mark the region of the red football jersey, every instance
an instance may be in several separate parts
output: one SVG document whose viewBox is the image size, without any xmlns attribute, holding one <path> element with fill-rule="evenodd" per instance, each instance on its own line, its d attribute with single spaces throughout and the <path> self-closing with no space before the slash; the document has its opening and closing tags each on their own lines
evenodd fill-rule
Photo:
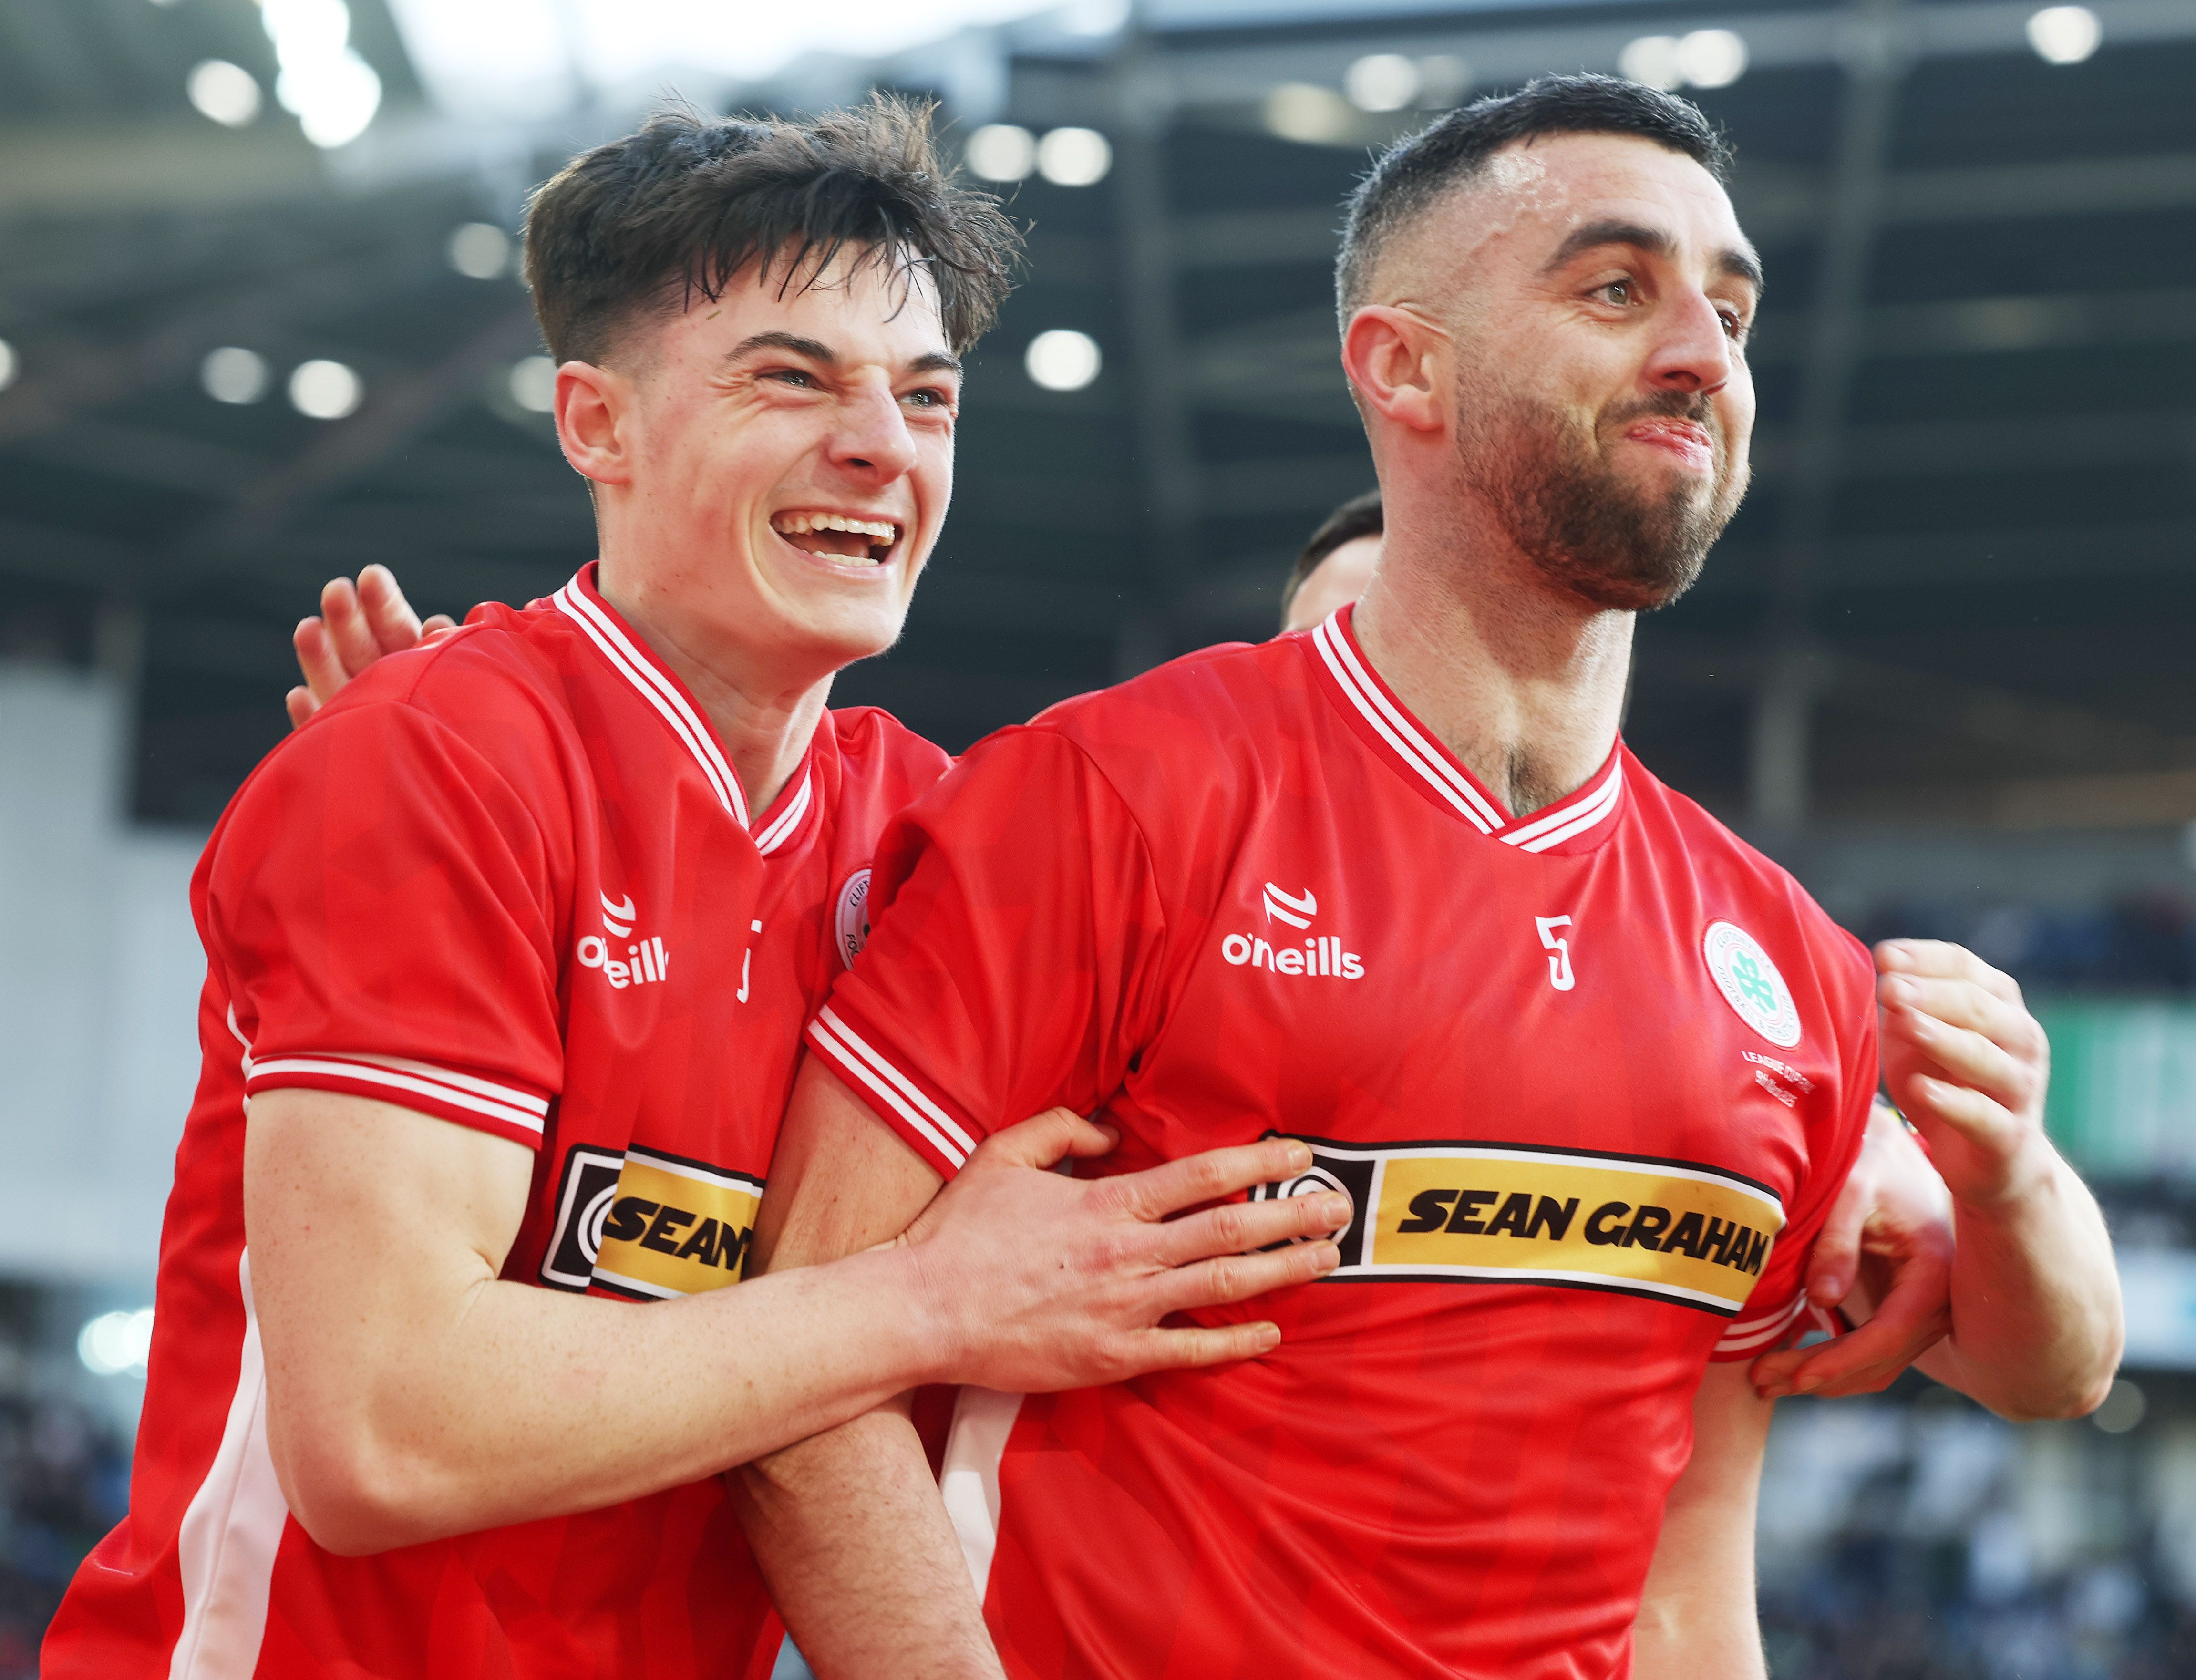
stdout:
<svg viewBox="0 0 2196 1680">
<path fill-rule="evenodd" d="M 1107 1118 L 1123 1135 L 1109 1171 L 1281 1133 L 1313 1144 L 1314 1169 L 1261 1196 L 1342 1186 L 1357 1209 L 1332 1278 L 1204 1319 L 1277 1319 L 1280 1346 L 1252 1363 L 1028 1399 L 963 1392 L 945 1489 L 1008 1673 L 1020 1677 L 1477 1676 L 1482 1680 L 1602 1680 L 1629 1671 L 1630 1631 L 1669 1487 L 1690 1455 L 1691 1399 L 1711 1359 L 1746 1359 L 1783 1337 L 1801 1308 L 1805 1256 L 1860 1143 L 1877 1069 L 1868 957 L 1788 876 L 1618 749 L 1575 794 L 1516 821 L 1405 709 L 1356 648 L 1346 610 L 1314 633 L 1199 654 L 989 739 L 887 833 L 876 874 L 876 935 L 810 1030 L 811 1043 L 885 1122 L 948 1175 L 986 1132 L 1059 1103 Z"/>
<path fill-rule="evenodd" d="M 261 764 L 222 818 L 194 879 L 194 909 L 210 962 L 199 1017 L 204 1067 L 166 1213 L 152 1358 L 127 1520 L 90 1556 L 55 1620 L 42 1657 L 45 1676 L 296 1677 L 718 1677 L 767 1673 L 776 1652 L 775 1617 L 717 1478 L 610 1508 L 352 1559 L 326 1553 L 288 1515 L 267 1449 L 263 1366 L 251 1300 L 240 1192 L 246 1094 L 301 1085 L 384 1100 L 537 1150 L 531 1203 L 503 1271 L 506 1279 L 645 1300 L 737 1282 L 795 1067 L 802 1025 L 858 943 L 871 849 L 886 818 L 944 772 L 946 756 L 874 710 L 830 713 L 774 808 L 754 820 L 701 707 L 596 591 L 591 567 L 549 602 L 477 609 L 463 629 L 427 649 L 384 660 Z"/>
</svg>

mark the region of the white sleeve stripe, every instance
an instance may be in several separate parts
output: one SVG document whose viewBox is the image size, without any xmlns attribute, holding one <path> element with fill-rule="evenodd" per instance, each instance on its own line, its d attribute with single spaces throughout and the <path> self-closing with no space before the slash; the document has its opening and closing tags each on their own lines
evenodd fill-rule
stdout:
<svg viewBox="0 0 2196 1680">
<path fill-rule="evenodd" d="M 820 1015 L 810 1025 L 811 1041 L 838 1064 L 842 1071 L 875 1093 L 890 1109 L 928 1140 L 956 1169 L 966 1163 L 967 1152 L 955 1146 L 835 1036 Z"/>
<path fill-rule="evenodd" d="M 1807 1307 L 1807 1298 L 1804 1291 L 1785 1308 L 1765 1319 L 1760 1319 L 1735 1322 L 1713 1349 L 1719 1353 L 1748 1351 L 1771 1342 L 1783 1333 Z"/>
<path fill-rule="evenodd" d="M 304 1052 L 319 1059 L 361 1064 L 411 1074 L 437 1082 L 449 1084 L 492 1100 L 523 1108 L 546 1118 L 549 1105 L 546 1098 L 537 1097 L 523 1090 L 417 1060 L 364 1053 L 333 1052 Z"/>
<path fill-rule="evenodd" d="M 439 1074 L 433 1079 L 417 1077 L 366 1063 L 317 1057 L 284 1057 L 255 1062 L 249 1083 L 257 1086 L 272 1074 L 309 1074 L 344 1078 L 429 1098 L 540 1134 L 546 1130 L 543 1114 L 530 1113 L 508 1101 L 494 1101 L 464 1091 Z"/>
<path fill-rule="evenodd" d="M 845 1044 L 891 1083 L 957 1144 L 964 1155 L 976 1148 L 975 1140 L 956 1122 L 935 1104 L 915 1083 L 865 1042 L 826 1006 L 818 1016 Z"/>
</svg>

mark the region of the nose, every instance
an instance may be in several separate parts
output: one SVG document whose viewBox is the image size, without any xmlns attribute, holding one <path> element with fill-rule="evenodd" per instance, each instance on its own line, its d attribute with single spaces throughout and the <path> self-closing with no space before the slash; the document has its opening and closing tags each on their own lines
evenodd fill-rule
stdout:
<svg viewBox="0 0 2196 1680">
<path fill-rule="evenodd" d="M 1666 309 L 1647 372 L 1650 383 L 1658 388 L 1711 395 L 1730 382 L 1734 372 L 1734 348 L 1718 309 L 1706 294 L 1695 291 L 1684 293 Z"/>
<path fill-rule="evenodd" d="M 829 447 L 833 464 L 877 484 L 890 483 L 910 471 L 917 460 L 915 442 L 894 393 L 883 384 L 864 384 L 847 395 Z"/>
</svg>

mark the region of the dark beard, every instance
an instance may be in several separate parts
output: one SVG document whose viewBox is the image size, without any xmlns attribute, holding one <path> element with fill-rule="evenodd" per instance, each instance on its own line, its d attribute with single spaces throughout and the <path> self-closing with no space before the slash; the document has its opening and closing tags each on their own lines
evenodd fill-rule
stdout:
<svg viewBox="0 0 2196 1680">
<path fill-rule="evenodd" d="M 1649 414 L 1688 419 L 1708 428 L 1714 443 L 1715 467 L 1707 488 L 1681 483 L 1660 498 L 1644 498 L 1618 480 L 1585 430 L 1546 405 L 1517 398 L 1508 400 L 1506 436 L 1471 426 L 1459 439 L 1466 476 L 1486 494 L 1510 539 L 1549 580 L 1596 609 L 1642 612 L 1673 603 L 1698 579 L 1708 551 L 1736 511 L 1745 484 L 1734 484 L 1729 456 L 1708 398 L 1668 391 L 1607 418 L 1619 425 Z"/>
</svg>

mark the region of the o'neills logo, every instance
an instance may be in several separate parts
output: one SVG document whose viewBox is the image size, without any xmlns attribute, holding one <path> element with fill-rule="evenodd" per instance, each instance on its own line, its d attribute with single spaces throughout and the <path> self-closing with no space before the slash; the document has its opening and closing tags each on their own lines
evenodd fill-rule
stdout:
<svg viewBox="0 0 2196 1680">
<path fill-rule="evenodd" d="M 1674 1302 L 1725 1317 L 1737 1316 L 1759 1279 L 1784 1219 L 1780 1198 L 1766 1186 L 1737 1174 L 1694 1163 L 1476 1141 L 1405 1143 L 1369 1148 L 1303 1138 L 1314 1151 L 1314 1168 L 1294 1181 L 1259 1186 L 1254 1201 L 1338 1187 L 1350 1196 L 1356 1211 L 1340 1240 L 1344 1261 L 1328 1280 L 1401 1280 L 1537 1284 L 1627 1293 Z"/>
<path fill-rule="evenodd" d="M 1239 933 L 1224 936 L 1220 949 L 1224 960 L 1232 966 L 1264 968 L 1282 975 L 1361 979 L 1365 970 L 1360 955 L 1344 950 L 1340 938 L 1326 936 L 1292 937 L 1287 929 L 1309 930 L 1320 906 L 1310 890 L 1292 895 L 1270 882 L 1265 884 L 1261 904 L 1275 938 Z"/>
<path fill-rule="evenodd" d="M 630 943 L 638 914 L 631 895 L 615 902 L 598 892 L 603 909 L 603 922 L 606 936 L 587 935 L 578 940 L 574 955 L 580 966 L 601 971 L 614 990 L 662 981 L 667 973 L 667 951 L 661 938 L 643 938 Z M 615 953 L 618 946 L 623 946 L 623 961 Z"/>
</svg>

